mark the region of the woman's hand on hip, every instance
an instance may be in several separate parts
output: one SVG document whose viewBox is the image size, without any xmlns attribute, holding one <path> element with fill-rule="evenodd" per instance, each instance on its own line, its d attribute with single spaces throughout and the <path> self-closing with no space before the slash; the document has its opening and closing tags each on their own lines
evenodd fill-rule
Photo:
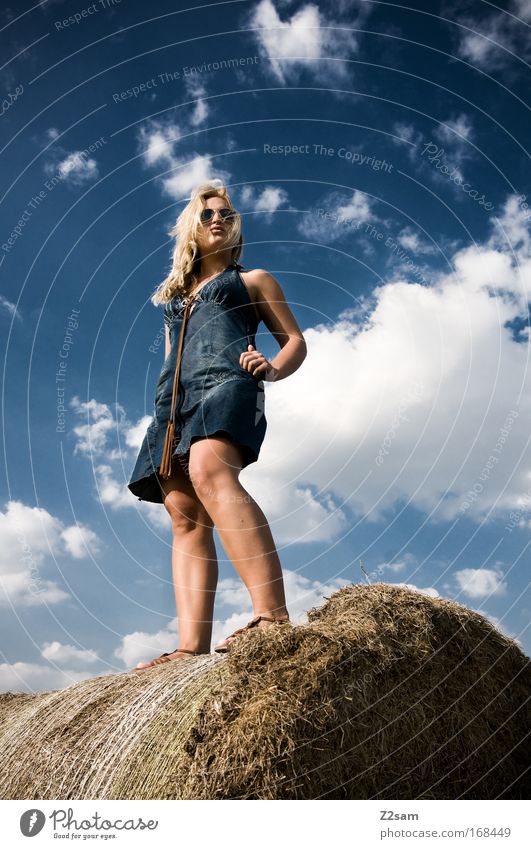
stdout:
<svg viewBox="0 0 531 849">
<path fill-rule="evenodd" d="M 266 358 L 251 345 L 249 344 L 246 351 L 241 353 L 240 358 L 240 366 L 250 373 L 259 380 L 264 379 L 267 381 L 274 381 L 278 371 Z"/>
</svg>

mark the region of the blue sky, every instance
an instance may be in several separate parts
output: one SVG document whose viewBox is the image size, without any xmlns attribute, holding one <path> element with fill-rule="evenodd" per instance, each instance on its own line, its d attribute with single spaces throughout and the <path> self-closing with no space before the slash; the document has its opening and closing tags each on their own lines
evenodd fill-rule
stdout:
<svg viewBox="0 0 531 849">
<path fill-rule="evenodd" d="M 209 177 L 223 180 L 243 218 L 245 268 L 266 268 L 279 282 L 306 337 L 309 355 L 295 375 L 266 387 L 267 434 L 258 463 L 244 470 L 240 479 L 265 510 L 281 557 L 292 619 L 303 623 L 307 611 L 346 583 L 380 580 L 412 586 L 475 608 L 530 650 L 528 581 L 531 508 L 529 309 L 531 286 L 531 227 L 528 159 L 529 3 L 410 3 L 408 9 L 365 0 L 328 3 L 246 0 L 180 8 L 164 0 L 151 7 L 140 1 L 51 3 L 3 7 L 0 310 L 3 346 L 3 453 L 0 514 L 0 690 L 52 690 L 90 676 L 122 671 L 177 644 L 169 520 L 163 506 L 140 502 L 125 488 L 153 409 L 154 391 L 163 358 L 162 313 L 148 298 L 169 268 L 172 226 L 195 185 Z M 220 570 L 214 641 L 248 621 L 252 613 L 246 592 L 217 539 Z M 257 336 L 262 353 L 274 357 L 277 346 L 262 323 Z"/>
</svg>

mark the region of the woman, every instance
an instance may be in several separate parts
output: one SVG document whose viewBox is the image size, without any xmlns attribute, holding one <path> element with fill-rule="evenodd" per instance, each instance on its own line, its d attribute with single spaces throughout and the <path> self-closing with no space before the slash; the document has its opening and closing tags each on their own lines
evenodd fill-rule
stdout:
<svg viewBox="0 0 531 849">
<path fill-rule="evenodd" d="M 213 533 L 215 525 L 226 552 L 250 594 L 255 617 L 214 649 L 225 652 L 243 630 L 289 621 L 280 562 L 267 520 L 260 508 L 237 479 L 242 468 L 257 460 L 266 429 L 263 381 L 284 380 L 300 366 L 306 355 L 306 342 L 276 279 L 261 268 L 241 273 L 238 261 L 243 245 L 240 216 L 233 207 L 226 188 L 207 183 L 197 187 L 169 235 L 176 237 L 172 269 L 151 298 L 154 305 L 163 303 L 166 332 L 166 358 L 157 384 L 154 417 L 147 430 L 128 487 L 141 500 L 163 503 L 170 516 L 173 530 L 172 567 L 179 627 L 179 647 L 147 663 L 139 663 L 136 668 L 143 669 L 193 654 L 209 653 L 218 569 Z M 255 347 L 255 333 L 262 320 L 281 348 L 270 363 Z"/>
</svg>

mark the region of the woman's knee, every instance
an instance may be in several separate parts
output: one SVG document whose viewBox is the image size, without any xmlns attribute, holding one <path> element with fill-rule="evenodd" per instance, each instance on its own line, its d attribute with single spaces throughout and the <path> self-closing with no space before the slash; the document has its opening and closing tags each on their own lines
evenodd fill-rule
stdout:
<svg viewBox="0 0 531 849">
<path fill-rule="evenodd" d="M 192 497 L 179 492 L 175 489 L 166 494 L 164 501 L 164 505 L 170 517 L 174 533 L 179 535 L 202 529 L 211 529 L 213 525 L 211 518 L 197 497 Z"/>
<path fill-rule="evenodd" d="M 200 440 L 192 445 L 188 470 L 190 479 L 195 491 L 200 498 L 215 498 L 217 492 L 237 482 L 239 473 L 241 469 L 240 453 L 235 446 L 231 444 L 229 440 L 209 438 Z"/>
</svg>

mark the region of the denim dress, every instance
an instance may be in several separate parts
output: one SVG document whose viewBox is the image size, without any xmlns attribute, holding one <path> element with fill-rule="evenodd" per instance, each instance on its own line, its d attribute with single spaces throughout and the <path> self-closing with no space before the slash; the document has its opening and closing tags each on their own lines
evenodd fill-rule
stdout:
<svg viewBox="0 0 531 849">
<path fill-rule="evenodd" d="M 264 382 L 243 369 L 239 362 L 241 353 L 247 351 L 247 344 L 255 346 L 255 336 L 259 321 L 247 289 L 239 273 L 240 264 L 234 262 L 199 289 L 188 317 L 184 335 L 175 416 L 175 436 L 172 454 L 186 472 L 187 464 L 182 462 L 193 440 L 222 433 L 244 449 L 243 468 L 257 460 L 266 429 Z M 160 373 L 155 393 L 154 414 L 145 434 L 128 486 L 129 490 L 141 500 L 163 504 L 163 493 L 158 478 L 167 426 L 170 417 L 173 385 L 179 340 L 185 306 L 180 295 L 164 305 L 164 323 L 169 327 L 171 348 Z"/>
</svg>

